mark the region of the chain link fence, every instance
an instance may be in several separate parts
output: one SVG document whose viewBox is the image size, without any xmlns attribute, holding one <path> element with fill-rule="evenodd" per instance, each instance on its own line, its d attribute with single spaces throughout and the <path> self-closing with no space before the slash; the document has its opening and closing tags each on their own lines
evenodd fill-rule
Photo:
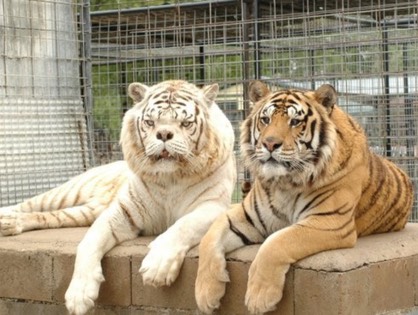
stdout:
<svg viewBox="0 0 418 315">
<path fill-rule="evenodd" d="M 240 123 L 248 112 L 247 84 L 253 79 L 262 79 L 274 88 L 316 88 L 325 83 L 333 84 L 339 93 L 339 104 L 359 121 L 367 132 L 371 149 L 386 156 L 406 170 L 418 188 L 418 26 L 416 1 L 266 1 L 219 0 L 215 1 L 90 1 L 86 0 L 34 1 L 6 0 L 0 3 L 0 22 L 4 26 L 0 31 L 6 40 L 1 48 L 0 79 L 0 168 L 1 205 L 12 203 L 49 188 L 68 177 L 89 167 L 122 158 L 118 142 L 122 115 L 132 105 L 125 92 L 130 82 L 137 81 L 150 85 L 167 79 L 184 79 L 199 85 L 216 82 L 221 86 L 217 101 L 233 123 L 238 141 Z M 411 221 L 418 222 L 418 206 L 416 201 Z M 238 157 L 239 180 L 243 179 L 245 172 Z M 233 200 L 240 201 L 238 184 Z M 239 146 L 237 141 L 236 150 L 239 158 Z"/>
</svg>

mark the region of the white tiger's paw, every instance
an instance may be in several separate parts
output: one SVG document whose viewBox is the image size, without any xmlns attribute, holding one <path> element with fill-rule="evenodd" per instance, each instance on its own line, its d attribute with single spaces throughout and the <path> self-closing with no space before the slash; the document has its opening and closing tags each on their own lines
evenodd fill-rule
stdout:
<svg viewBox="0 0 418 315">
<path fill-rule="evenodd" d="M 168 286 L 172 284 L 176 279 L 180 271 L 186 252 L 186 250 L 181 249 L 172 244 L 163 244 L 160 242 L 155 242 L 150 244 L 151 249 L 142 262 L 139 272 L 142 273 L 143 283 L 147 285 L 151 285 L 157 287 L 165 285 Z"/>
<path fill-rule="evenodd" d="M 23 222 L 20 214 L 12 211 L 6 212 L 7 211 L 0 213 L 0 231 L 3 236 L 7 236 L 21 234 L 23 231 Z"/>
<path fill-rule="evenodd" d="M 75 278 L 73 277 L 65 295 L 66 306 L 69 314 L 74 315 L 81 315 L 85 314 L 93 307 L 98 296 L 100 285 L 104 280 L 101 270 L 97 271 L 91 275 L 87 276 L 87 274 L 81 277 Z"/>
<path fill-rule="evenodd" d="M 225 293 L 226 283 L 229 282 L 229 277 L 226 268 L 226 262 L 224 258 L 218 258 L 212 257 L 211 262 L 200 264 L 195 284 L 195 297 L 199 310 L 207 314 L 211 314 L 215 309 L 219 308 L 221 299 Z"/>
</svg>

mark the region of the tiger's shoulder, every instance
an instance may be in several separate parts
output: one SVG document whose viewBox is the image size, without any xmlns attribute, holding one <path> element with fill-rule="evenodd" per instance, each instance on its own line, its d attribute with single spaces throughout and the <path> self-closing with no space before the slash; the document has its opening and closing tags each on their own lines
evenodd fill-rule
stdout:
<svg viewBox="0 0 418 315">
<path fill-rule="evenodd" d="M 365 132 L 355 119 L 337 105 L 338 97 L 336 90 L 331 85 L 324 85 L 314 91 L 293 89 L 276 91 L 270 91 L 266 85 L 260 82 L 255 82 L 250 87 L 249 94 L 254 104 L 252 111 L 242 125 L 241 142 L 242 153 L 259 189 L 249 191 L 259 199 L 260 205 L 267 196 L 272 209 L 285 208 L 284 213 L 290 223 L 299 220 L 307 215 L 341 209 L 350 205 L 358 235 L 397 230 L 403 228 L 409 216 L 413 201 L 413 189 L 410 179 L 402 169 L 385 158 L 375 154 L 370 150 Z M 340 195 L 339 200 L 332 201 L 336 195 Z"/>
</svg>

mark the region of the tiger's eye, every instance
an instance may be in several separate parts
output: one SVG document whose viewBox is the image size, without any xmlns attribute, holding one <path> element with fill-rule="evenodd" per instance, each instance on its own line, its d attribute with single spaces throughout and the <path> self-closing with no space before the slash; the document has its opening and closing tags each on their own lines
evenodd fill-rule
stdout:
<svg viewBox="0 0 418 315">
<path fill-rule="evenodd" d="M 144 120 L 144 122 L 147 126 L 152 127 L 155 125 L 154 121 L 150 120 Z"/>
<path fill-rule="evenodd" d="M 265 116 L 266 117 L 262 117 L 259 119 L 263 122 L 262 123 L 266 125 L 270 123 L 270 118 Z"/>
<path fill-rule="evenodd" d="M 192 123 L 193 122 L 187 121 L 183 121 L 181 124 L 181 126 L 186 128 L 190 126 Z"/>
<path fill-rule="evenodd" d="M 297 119 L 291 119 L 290 122 L 290 126 L 294 127 L 298 126 L 303 122 Z"/>
</svg>

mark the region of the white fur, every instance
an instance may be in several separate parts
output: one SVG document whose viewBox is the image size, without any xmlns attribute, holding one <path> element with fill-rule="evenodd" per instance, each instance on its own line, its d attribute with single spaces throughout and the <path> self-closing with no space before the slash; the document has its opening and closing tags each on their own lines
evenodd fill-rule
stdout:
<svg viewBox="0 0 418 315">
<path fill-rule="evenodd" d="M 104 254 L 119 242 L 134 238 L 140 233 L 144 235 L 159 235 L 150 245 L 150 251 L 144 259 L 140 269 L 144 283 L 155 286 L 170 285 L 177 277 L 187 251 L 192 247 L 198 244 L 210 225 L 220 213 L 228 209 L 236 175 L 235 170 L 233 150 L 234 136 L 231 124 L 213 101 L 217 91 L 217 86 L 201 90 L 191 86 L 200 99 L 205 99 L 210 125 L 221 147 L 219 155 L 215 161 L 208 162 L 213 143 L 207 142 L 203 149 L 191 158 L 190 164 L 194 167 L 193 172 L 179 168 L 174 160 L 161 161 L 152 168 L 148 166 L 149 158 L 162 153 L 161 144 L 145 144 L 146 150 L 132 152 L 128 147 L 139 148 L 145 140 L 124 139 L 129 133 L 137 130 L 131 119 L 136 122 L 144 115 L 143 108 L 148 105 L 140 103 L 156 91 L 164 90 L 166 82 L 150 88 L 140 84 L 131 85 L 130 94 L 138 103 L 125 117 L 121 141 L 131 172 L 128 182 L 120 191 L 115 202 L 95 221 L 78 247 L 73 277 L 65 295 L 66 305 L 70 314 L 83 315 L 92 307 L 98 295 L 100 284 L 104 279 L 100 263 Z M 179 152 L 167 145 L 166 150 L 173 155 L 183 153 L 185 144 L 190 150 L 194 143 L 189 143 L 186 136 L 182 136 L 182 129 L 175 120 L 163 120 L 164 127 L 175 133 L 174 137 L 181 147 Z M 130 210 L 130 217 L 125 215 L 121 205 Z M 153 140 L 153 128 L 149 128 L 148 137 Z M 148 156 L 144 159 L 138 155 L 143 154 Z M 138 199 L 141 205 L 140 210 L 138 204 Z M 182 172 L 187 175 L 181 177 Z M 209 141 L 207 138 L 200 141 Z M 133 199 L 129 193 L 133 193 Z"/>
</svg>

